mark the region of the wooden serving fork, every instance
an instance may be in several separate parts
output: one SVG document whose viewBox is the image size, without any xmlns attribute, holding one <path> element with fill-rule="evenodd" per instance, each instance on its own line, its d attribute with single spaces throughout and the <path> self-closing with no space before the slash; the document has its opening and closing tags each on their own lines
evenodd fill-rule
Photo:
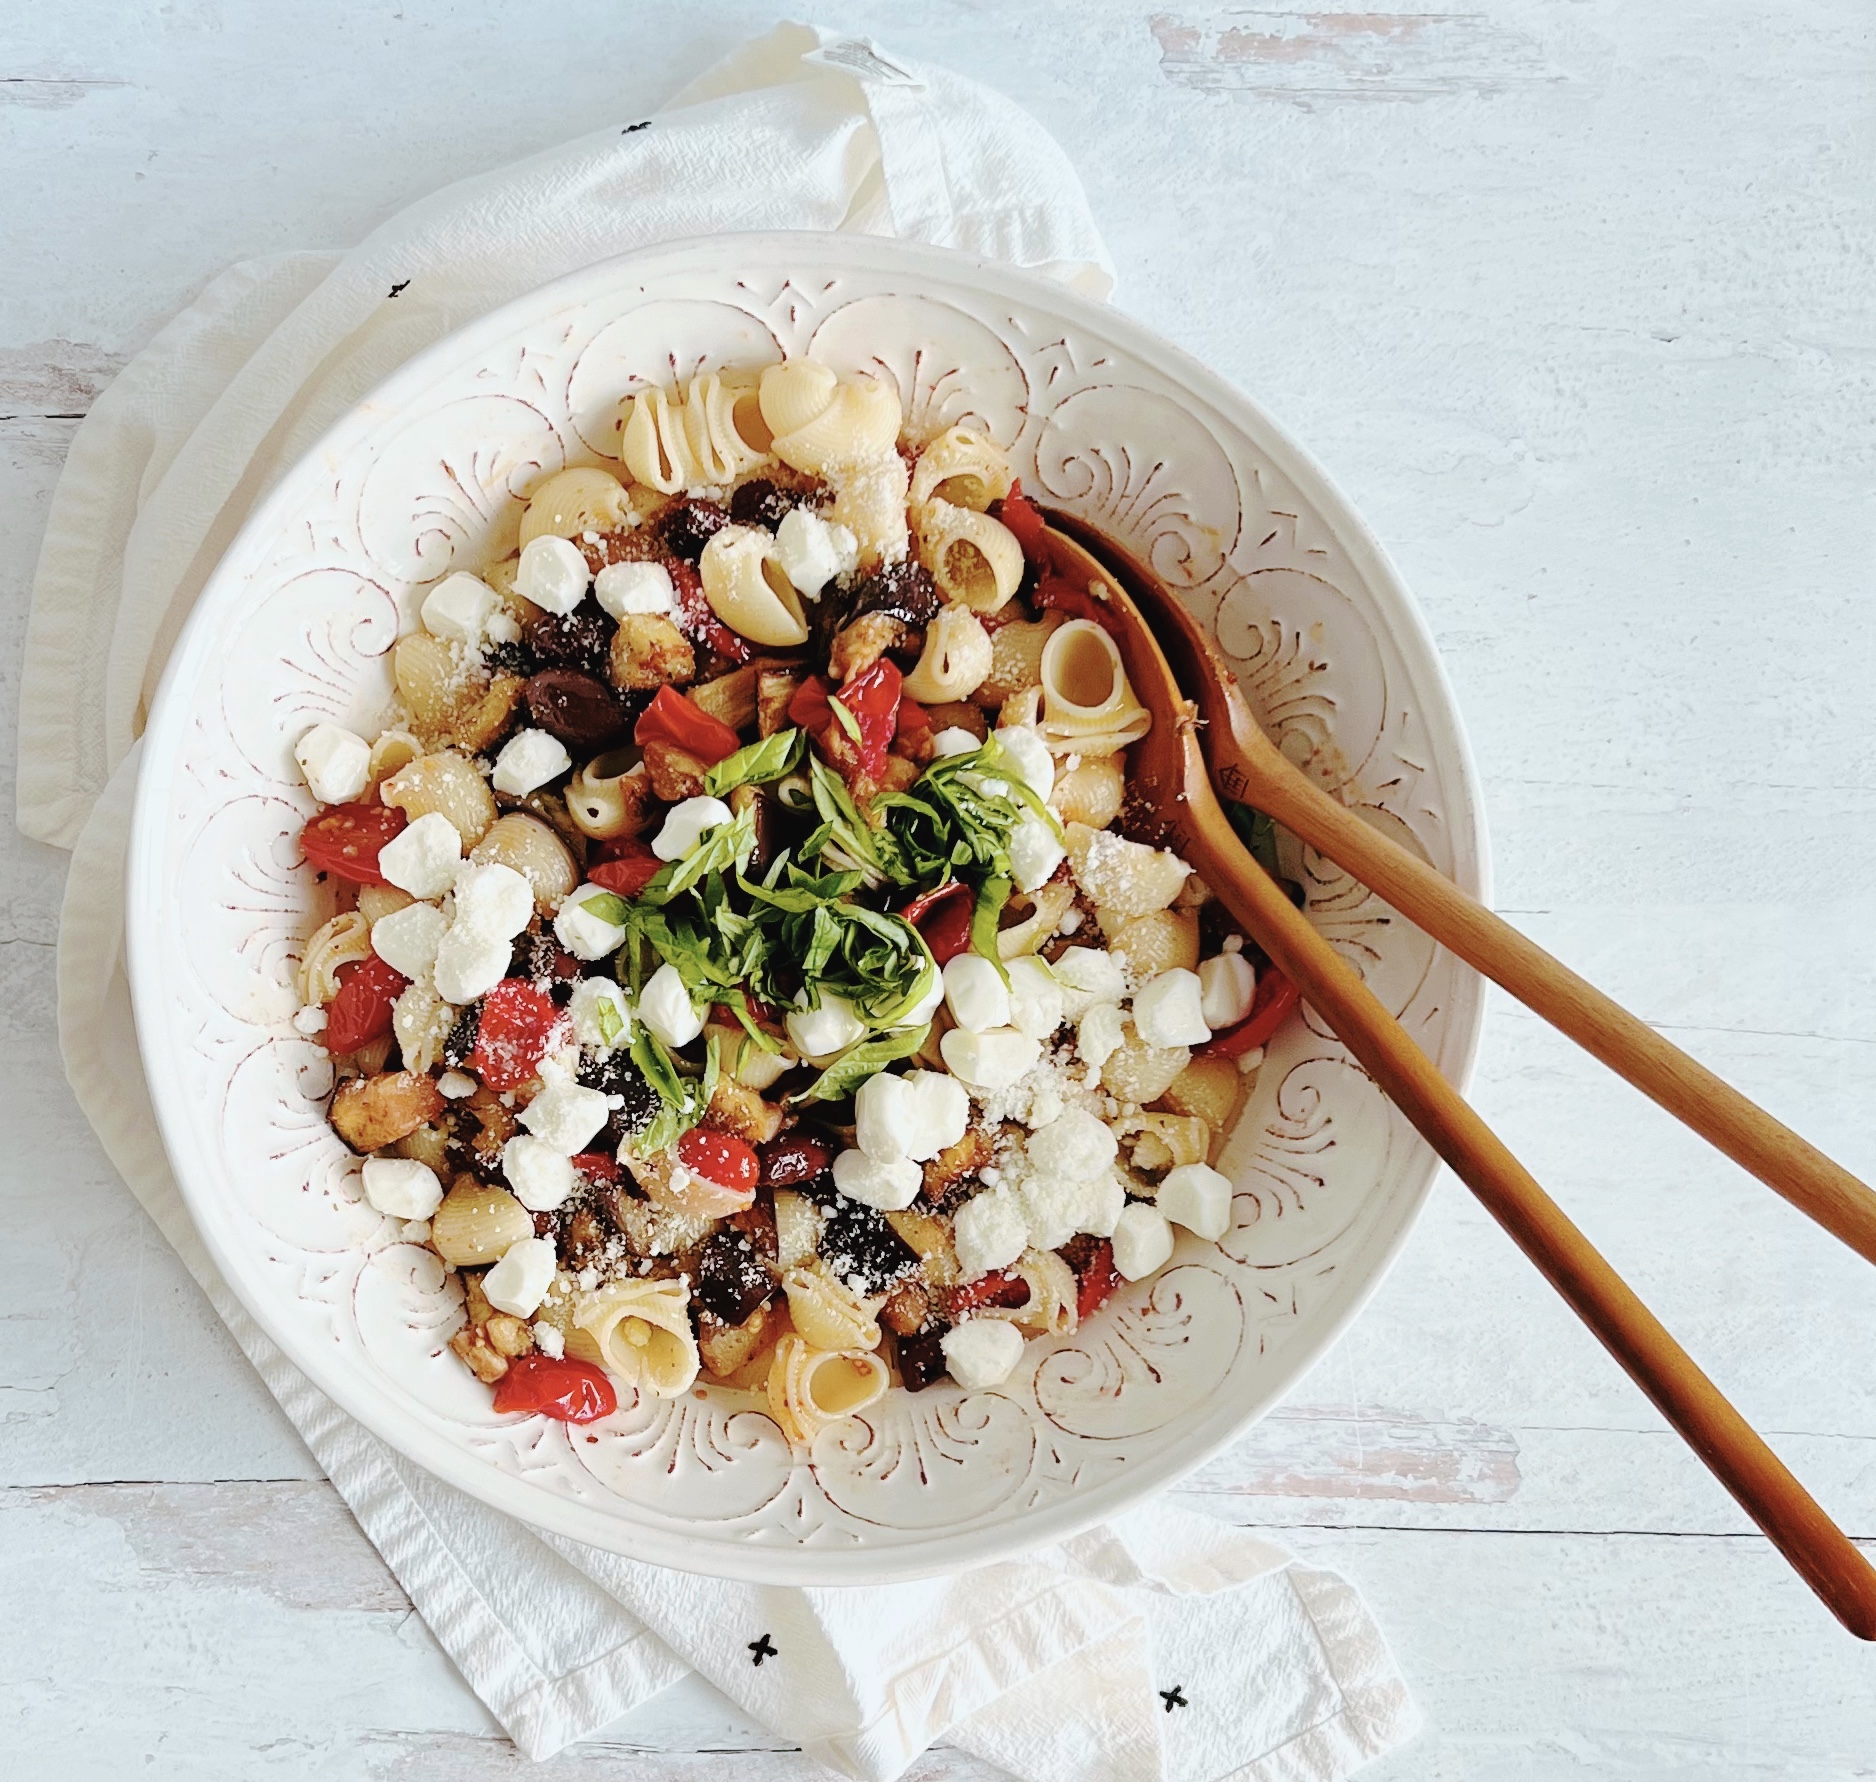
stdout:
<svg viewBox="0 0 1876 1782">
<path fill-rule="evenodd" d="M 1562 1032 L 1869 1261 L 1876 1262 L 1876 1192 L 1402 846 L 1381 834 L 1314 784 L 1266 737 L 1216 648 L 1183 605 L 1137 559 L 1068 516 L 1050 513 L 1050 524 L 1084 544 L 1077 573 L 1097 574 L 1124 587 L 1150 626 L 1180 686 L 1192 692 L 1203 727 L 1203 752 L 1218 787 L 1288 829 Z"/>
<path fill-rule="evenodd" d="M 1184 696 L 1154 635 L 1120 579 L 1057 528 L 1053 514 L 1047 541 L 1057 573 L 1081 587 L 1095 587 L 1133 689 L 1154 718 L 1151 730 L 1132 750 L 1128 786 L 1130 827 L 1179 852 L 1335 1032 L 1360 1064 L 1473 1192 L 1841 1622 L 1861 1639 L 1876 1639 L 1876 1571 L 1638 1297 L 1419 1049 L 1353 969 L 1341 958 L 1244 847 L 1215 796 L 1198 740 L 1199 709 Z"/>
</svg>

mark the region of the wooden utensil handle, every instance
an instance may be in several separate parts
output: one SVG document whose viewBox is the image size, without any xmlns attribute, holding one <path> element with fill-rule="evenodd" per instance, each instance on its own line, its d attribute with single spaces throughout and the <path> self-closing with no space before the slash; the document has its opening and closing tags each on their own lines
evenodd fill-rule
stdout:
<svg viewBox="0 0 1876 1782">
<path fill-rule="evenodd" d="M 1257 752 L 1243 797 L 1367 885 L 1410 920 L 1521 1001 L 1868 1260 L 1876 1263 L 1876 1192 L 1425 863 L 1341 806 L 1268 745 Z"/>
<path fill-rule="evenodd" d="M 1177 838 L 1213 889 L 1432 1146 L 1469 1187 L 1846 1628 L 1864 1640 L 1876 1639 L 1876 1571 L 1639 1298 L 1412 1041 L 1358 976 L 1248 856 L 1223 856 L 1194 834 Z"/>
</svg>

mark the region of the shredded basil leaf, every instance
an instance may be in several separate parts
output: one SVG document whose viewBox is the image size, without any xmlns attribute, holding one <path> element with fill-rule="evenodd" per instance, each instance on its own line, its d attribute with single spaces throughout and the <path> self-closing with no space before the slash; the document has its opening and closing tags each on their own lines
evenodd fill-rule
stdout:
<svg viewBox="0 0 1876 1782">
<path fill-rule="evenodd" d="M 624 924 L 628 907 L 625 899 L 614 893 L 603 892 L 597 895 L 581 900 L 581 906 L 602 920 L 616 926 Z"/>
<path fill-rule="evenodd" d="M 711 768 L 705 778 L 706 795 L 719 797 L 742 785 L 767 783 L 782 778 L 799 766 L 807 747 L 807 733 L 799 728 L 789 728 L 740 749 Z"/>
<path fill-rule="evenodd" d="M 1226 808 L 1230 820 L 1253 856 L 1271 877 L 1280 879 L 1275 822 L 1271 817 L 1247 805 L 1237 802 L 1228 802 Z"/>
<path fill-rule="evenodd" d="M 915 1053 L 925 1044 L 930 1032 L 930 1022 L 917 1028 L 898 1031 L 856 1044 L 827 1067 L 808 1088 L 792 1099 L 802 1102 L 842 1100 L 849 1096 L 864 1082 L 890 1063 Z"/>
<path fill-rule="evenodd" d="M 854 744 L 859 745 L 863 742 L 861 729 L 857 719 L 839 698 L 835 697 L 829 700 L 830 707 L 833 717 Z"/>
<path fill-rule="evenodd" d="M 595 1005 L 595 1019 L 604 1044 L 609 1047 L 614 1046 L 625 1030 L 625 1023 L 618 1005 L 608 996 L 600 998 Z"/>
<path fill-rule="evenodd" d="M 657 1037 L 641 1026 L 630 1051 L 634 1062 L 659 1095 L 664 1106 L 632 1144 L 640 1156 L 652 1156 L 667 1149 L 701 1121 L 715 1093 L 720 1068 L 717 1036 L 710 1036 L 702 1078 L 685 1077 Z"/>
<path fill-rule="evenodd" d="M 972 916 L 971 933 L 971 950 L 990 960 L 1007 986 L 1009 981 L 1008 972 L 997 945 L 1000 917 L 1013 888 L 1013 880 L 1006 875 L 998 875 L 984 881 L 978 890 Z"/>
</svg>

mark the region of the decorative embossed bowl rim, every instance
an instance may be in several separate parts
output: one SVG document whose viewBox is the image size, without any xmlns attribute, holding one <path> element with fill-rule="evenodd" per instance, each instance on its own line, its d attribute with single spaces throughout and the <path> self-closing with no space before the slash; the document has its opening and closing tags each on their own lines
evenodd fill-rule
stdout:
<svg viewBox="0 0 1876 1782">
<path fill-rule="evenodd" d="M 443 1346 L 453 1312 L 432 1259 L 362 1203 L 353 1160 L 322 1120 L 323 1054 L 290 1028 L 296 948 L 324 912 L 292 845 L 310 803 L 290 760 L 293 739 L 319 717 L 365 724 L 389 693 L 385 651 L 413 621 L 419 586 L 510 549 L 523 493 L 547 469 L 616 455 L 616 402 L 630 387 L 788 350 L 888 371 L 919 429 L 971 418 L 1008 444 L 1029 488 L 1093 521 L 1149 558 L 1216 630 L 1267 725 L 1322 782 L 1482 896 L 1486 874 L 1479 802 L 1462 729 L 1424 622 L 1381 550 L 1313 460 L 1229 384 L 1123 316 L 1007 267 L 873 237 L 777 232 L 673 244 L 582 270 L 484 317 L 415 357 L 339 423 L 262 501 L 205 587 L 170 662 L 145 736 L 130 865 L 129 962 L 142 1055 L 174 1172 L 216 1264 L 258 1323 L 322 1391 L 392 1447 L 479 1499 L 553 1533 L 661 1564 L 755 1581 L 847 1585 L 934 1574 L 1064 1538 L 1178 1480 L 1261 1417 L 1332 1343 L 1381 1280 L 1435 1179 L 1436 1161 L 1328 1035 L 1300 1021 L 1274 1047 L 1221 1162 L 1238 1186 L 1234 1230 L 1215 1248 L 1187 1237 L 1161 1277 L 1129 1288 L 1069 1340 L 1032 1344 L 1019 1375 L 995 1392 L 901 1394 L 795 1457 L 749 1401 L 709 1388 L 671 1404 L 630 1405 L 593 1432 L 503 1417 Z M 1469 1075 L 1482 1021 L 1479 982 L 1324 862 L 1304 856 L 1310 911 L 1456 1081 Z"/>
</svg>

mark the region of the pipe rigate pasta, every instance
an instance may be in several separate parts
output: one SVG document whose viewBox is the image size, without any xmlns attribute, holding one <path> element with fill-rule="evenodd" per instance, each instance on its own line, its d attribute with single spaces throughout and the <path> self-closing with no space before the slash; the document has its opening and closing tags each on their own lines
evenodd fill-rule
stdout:
<svg viewBox="0 0 1876 1782">
<path fill-rule="evenodd" d="M 1077 619 L 1064 624 L 1050 637 L 1042 653 L 1040 668 L 1042 697 L 1039 728 L 1055 752 L 1088 755 L 1111 754 L 1143 738 L 1152 720 L 1130 685 L 1112 635 L 1091 620 Z"/>
<path fill-rule="evenodd" d="M 863 1411 L 882 1397 L 891 1382 L 887 1366 L 874 1352 L 862 1350 L 828 1352 L 810 1345 L 798 1335 L 787 1334 L 778 1341 L 766 1381 L 770 1414 L 795 1446 L 809 1447 L 822 1429 Z"/>
<path fill-rule="evenodd" d="M 456 827 L 466 851 L 478 843 L 496 821 L 497 809 L 487 782 L 468 758 L 452 751 L 422 756 L 383 783 L 379 794 L 384 805 L 401 808 L 412 823 L 431 812 L 440 812 Z"/>
<path fill-rule="evenodd" d="M 524 547 L 538 537 L 553 536 L 577 540 L 588 532 L 603 534 L 615 531 L 631 523 L 632 510 L 624 488 L 617 477 L 597 467 L 573 467 L 550 476 L 532 493 L 520 524 L 519 545 Z"/>
<path fill-rule="evenodd" d="M 425 752 L 423 745 L 416 736 L 405 730 L 390 729 L 383 732 L 372 745 L 369 760 L 370 787 L 367 796 L 375 799 L 384 780 L 394 775 Z"/>
<path fill-rule="evenodd" d="M 782 1279 L 795 1329 L 817 1348 L 829 1350 L 871 1350 L 879 1346 L 881 1332 L 870 1305 L 817 1260 L 785 1270 Z"/>
<path fill-rule="evenodd" d="M 1125 799 L 1125 779 L 1119 752 L 1084 760 L 1058 773 L 1049 802 L 1063 823 L 1077 823 L 1103 830 L 1119 816 Z"/>
<path fill-rule="evenodd" d="M 669 495 L 700 486 L 722 486 L 768 462 L 769 433 L 753 381 L 743 378 L 728 380 L 713 372 L 697 377 L 677 396 L 654 386 L 628 401 L 622 431 L 622 459 L 636 482 Z"/>
<path fill-rule="evenodd" d="M 469 855 L 475 865 L 498 864 L 510 867 L 529 882 L 538 907 L 545 911 L 557 909 L 578 883 L 579 874 L 566 844 L 544 822 L 526 813 L 512 812 L 497 819 Z"/>
<path fill-rule="evenodd" d="M 725 526 L 713 536 L 701 554 L 699 573 L 705 597 L 718 618 L 734 632 L 768 648 L 790 648 L 808 641 L 809 629 L 800 598 L 777 558 L 773 536 L 757 527 Z"/>
<path fill-rule="evenodd" d="M 980 704 L 996 708 L 1040 686 L 1042 653 L 1050 637 L 1065 622 L 1063 613 L 1050 609 L 1037 620 L 1011 620 L 999 626 L 992 636 L 993 651 L 991 669 L 975 695 Z"/>
<path fill-rule="evenodd" d="M 591 1337 L 606 1369 L 651 1397 L 676 1398 L 693 1385 L 701 1363 L 691 1323 L 688 1288 L 681 1280 L 620 1280 L 583 1296 L 575 1308 L 574 1323 Z"/>
<path fill-rule="evenodd" d="M 1008 604 L 1020 586 L 1024 575 L 1024 559 L 1021 546 L 1009 529 L 987 514 L 935 499 L 921 509 L 918 540 L 920 560 L 933 576 L 942 595 L 980 613 L 995 613 Z"/>
<path fill-rule="evenodd" d="M 911 502 L 920 507 L 934 500 L 981 512 L 1010 493 L 1015 481 L 1007 455 L 991 441 L 968 428 L 954 427 L 936 437 L 921 453 L 913 469 L 909 491 Z"/>
<path fill-rule="evenodd" d="M 834 479 L 835 496 L 826 514 L 831 522 L 846 526 L 854 535 L 862 568 L 903 560 L 909 548 L 909 528 L 905 504 L 908 472 L 903 460 L 893 453 L 841 471 Z"/>
<path fill-rule="evenodd" d="M 393 1010 L 393 1029 L 405 1067 L 413 1071 L 428 1072 L 439 1062 L 458 1012 L 443 999 L 428 980 L 419 980 L 408 985 L 398 998 Z"/>
<path fill-rule="evenodd" d="M 566 791 L 566 807 L 573 823 L 588 837 L 603 840 L 642 833 L 652 801 L 648 775 L 641 761 L 626 765 L 619 752 L 593 758 L 571 778 Z"/>
<path fill-rule="evenodd" d="M 981 621 L 967 608 L 955 605 L 942 608 L 927 629 L 925 647 L 916 666 L 903 680 L 906 694 L 927 704 L 965 699 L 979 688 L 989 672 L 993 657 L 993 644 Z"/>
<path fill-rule="evenodd" d="M 329 918 L 305 943 L 296 975 L 296 986 L 303 1006 L 316 1007 L 329 1003 L 338 992 L 338 968 L 372 957 L 368 919 L 356 911 L 346 911 Z"/>
<path fill-rule="evenodd" d="M 773 432 L 772 448 L 776 456 L 799 472 L 825 476 L 895 455 L 902 414 L 897 394 L 886 381 L 863 374 L 841 379 L 808 361 L 796 361 L 770 367 L 763 375 L 760 396 L 761 413 Z"/>
</svg>

